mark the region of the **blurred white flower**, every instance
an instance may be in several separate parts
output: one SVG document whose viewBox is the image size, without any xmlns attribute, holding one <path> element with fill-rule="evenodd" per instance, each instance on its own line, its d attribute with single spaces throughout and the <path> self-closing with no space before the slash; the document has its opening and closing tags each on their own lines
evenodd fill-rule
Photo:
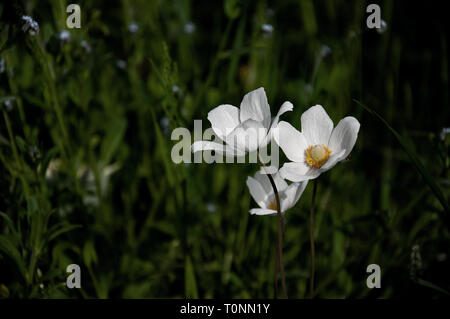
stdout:
<svg viewBox="0 0 450 319">
<path fill-rule="evenodd" d="M 244 156 L 248 152 L 252 152 L 264 147 L 271 141 L 274 127 L 278 124 L 279 118 L 283 113 L 294 110 L 291 102 L 284 102 L 277 115 L 272 122 L 270 107 L 268 103 L 264 88 L 259 88 L 245 95 L 241 103 L 240 108 L 227 104 L 220 105 L 209 112 L 208 117 L 215 135 L 227 144 L 225 146 L 221 144 L 209 141 L 198 141 L 191 145 L 192 152 L 208 150 L 212 150 L 219 154 L 223 154 L 227 156 Z"/>
<path fill-rule="evenodd" d="M 270 24 L 262 24 L 261 29 L 264 33 L 264 35 L 270 37 L 272 34 L 274 30 L 273 26 Z"/>
<path fill-rule="evenodd" d="M 310 83 L 306 83 L 308 84 L 305 84 L 304 89 L 305 93 L 308 94 L 312 94 L 314 92 L 314 88 Z"/>
<path fill-rule="evenodd" d="M 179 94 L 181 91 L 182 90 L 178 87 L 180 86 L 174 85 L 172 87 L 172 92 L 175 94 Z"/>
<path fill-rule="evenodd" d="M 97 206 L 99 202 L 99 195 L 97 186 L 100 186 L 100 195 L 104 197 L 108 189 L 111 176 L 121 168 L 120 163 L 113 163 L 109 165 L 105 165 L 101 162 L 98 162 L 99 185 L 97 185 L 94 172 L 89 166 L 82 164 L 77 166 L 76 176 L 86 193 L 83 196 L 83 203 L 86 205 Z M 50 183 L 56 182 L 61 175 L 63 168 L 63 163 L 61 159 L 57 158 L 51 160 L 48 165 L 45 174 L 46 181 Z M 60 207 L 60 214 L 65 215 L 71 212 L 72 206 Z M 40 165 L 38 169 L 42 169 Z"/>
<path fill-rule="evenodd" d="M 184 32 L 187 34 L 191 34 L 195 32 L 196 28 L 195 24 L 191 22 L 187 22 L 184 26 Z"/>
<path fill-rule="evenodd" d="M 83 47 L 86 53 L 90 53 L 91 51 L 91 47 L 87 41 L 86 40 L 82 40 L 80 43 L 81 47 Z"/>
<path fill-rule="evenodd" d="M 60 159 L 56 158 L 57 159 L 52 159 L 49 163 L 46 170 L 45 175 L 46 180 L 50 182 L 55 180 L 60 170 L 62 165 L 62 161 Z"/>
<path fill-rule="evenodd" d="M 128 31 L 133 34 L 138 32 L 137 31 L 139 30 L 139 25 L 137 24 L 139 23 L 133 22 L 128 25 Z"/>
<path fill-rule="evenodd" d="M 29 34 L 33 36 L 39 33 L 39 24 L 35 21 L 29 16 L 22 16 L 22 20 L 26 21 L 25 22 L 21 29 L 25 32 L 29 31 Z"/>
<path fill-rule="evenodd" d="M 380 28 L 376 28 L 376 31 L 380 34 L 384 33 L 387 29 L 387 24 L 385 20 L 381 20 L 380 23 Z"/>
<path fill-rule="evenodd" d="M 291 124 L 283 121 L 278 124 L 278 134 L 274 136 L 277 143 L 282 149 L 287 157 L 291 162 L 285 164 L 280 170 L 282 177 L 294 182 L 298 182 L 316 178 L 322 173 L 332 168 L 339 162 L 345 160 L 353 148 L 356 141 L 360 126 L 360 123 L 353 117 L 346 117 L 339 122 L 337 126 L 333 129 L 333 122 L 321 105 L 315 105 L 303 113 L 301 117 L 301 122 L 302 132 L 297 131 Z"/>
<path fill-rule="evenodd" d="M 116 63 L 117 67 L 124 70 L 125 69 L 127 68 L 127 62 L 123 60 L 117 60 Z"/>
<path fill-rule="evenodd" d="M 444 141 L 446 137 L 446 135 L 450 133 L 450 128 L 444 128 L 441 130 L 440 137 L 442 141 Z"/>
<path fill-rule="evenodd" d="M 321 48 L 320 54 L 321 58 L 323 58 L 327 56 L 332 52 L 331 48 L 326 45 L 322 45 Z"/>
<path fill-rule="evenodd" d="M 417 276 L 421 274 L 422 268 L 422 260 L 420 250 L 420 246 L 416 244 L 412 248 L 410 260 L 410 274 L 411 278 L 416 279 L 417 279 Z"/>
<path fill-rule="evenodd" d="M 34 145 L 33 145 L 28 148 L 29 153 L 30 157 L 34 160 L 37 160 L 41 158 L 41 153 L 38 147 Z"/>
<path fill-rule="evenodd" d="M 80 180 L 82 185 L 86 191 L 86 195 L 83 196 L 83 203 L 86 205 L 97 206 L 99 203 L 99 195 L 96 182 L 95 177 L 94 171 L 86 165 L 81 165 L 77 170 L 77 176 Z M 99 182 L 100 192 L 100 196 L 105 196 L 108 188 L 110 179 L 113 174 L 120 169 L 120 164 L 115 163 L 105 166 L 101 161 L 98 165 Z"/>
<path fill-rule="evenodd" d="M 13 110 L 14 106 L 14 100 L 15 98 L 13 97 L 11 98 L 7 98 L 9 99 L 4 100 L 4 106 L 6 110 L 7 111 L 9 112 Z"/>
<path fill-rule="evenodd" d="M 61 44 L 67 44 L 70 40 L 70 32 L 66 30 L 62 30 L 58 35 L 58 39 L 60 40 Z"/>
<path fill-rule="evenodd" d="M 216 210 L 216 205 L 213 203 L 208 203 L 206 206 L 207 209 L 209 213 L 214 213 Z"/>
<path fill-rule="evenodd" d="M 254 208 L 250 210 L 250 214 L 259 215 L 271 215 L 273 216 L 277 214 L 277 206 L 274 192 L 268 176 L 258 171 L 253 177 L 249 176 L 247 180 L 247 185 L 250 191 L 250 194 L 260 207 L 261 208 Z M 306 188 L 308 181 L 304 181 L 299 183 L 293 183 L 288 185 L 285 180 L 281 177 L 279 173 L 272 175 L 280 198 L 280 210 L 282 214 L 295 205 Z"/>
<path fill-rule="evenodd" d="M 162 128 L 163 134 L 168 135 L 170 132 L 170 121 L 168 117 L 164 117 L 160 119 L 160 124 Z"/>
</svg>

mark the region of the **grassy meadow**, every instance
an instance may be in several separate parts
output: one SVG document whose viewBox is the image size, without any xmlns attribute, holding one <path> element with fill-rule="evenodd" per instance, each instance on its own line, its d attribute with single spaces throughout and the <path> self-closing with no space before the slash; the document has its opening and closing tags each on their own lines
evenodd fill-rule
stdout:
<svg viewBox="0 0 450 319">
<path fill-rule="evenodd" d="M 449 88 L 449 35 L 446 31 L 447 15 L 441 4 L 425 2 L 418 6 L 406 1 L 380 1 L 383 29 L 377 30 L 366 27 L 366 8 L 372 1 L 304 0 L 267 1 L 203 0 L 77 1 L 81 8 L 81 29 L 66 27 L 68 1 L 21 0 L 0 2 L 0 249 L 0 298 L 274 298 L 275 245 L 277 236 L 277 217 L 249 215 L 249 209 L 257 206 L 244 182 L 260 168 L 257 164 L 175 164 L 171 159 L 171 130 L 181 126 L 193 132 L 194 120 L 203 119 L 203 129 L 208 128 L 207 113 L 220 104 L 239 105 L 245 93 L 264 86 L 274 116 L 284 101 L 291 101 L 295 108 L 281 117 L 300 130 L 300 115 L 312 105 L 322 104 L 335 124 L 342 118 L 351 114 L 362 124 L 351 158 L 318 178 L 315 229 L 316 259 L 315 298 L 437 298 L 450 296 L 449 135 L 444 134 L 450 125 Z M 310 272 L 309 213 L 313 187 L 308 186 L 296 206 L 285 214 L 284 263 L 288 298 L 307 298 Z M 66 266 L 77 263 L 81 268 L 81 289 L 66 288 Z M 369 289 L 366 285 L 368 264 L 381 266 L 381 289 Z M 39 33 L 24 31 L 24 14 L 39 23 Z M 287 159 L 281 151 L 281 163 Z"/>
</svg>

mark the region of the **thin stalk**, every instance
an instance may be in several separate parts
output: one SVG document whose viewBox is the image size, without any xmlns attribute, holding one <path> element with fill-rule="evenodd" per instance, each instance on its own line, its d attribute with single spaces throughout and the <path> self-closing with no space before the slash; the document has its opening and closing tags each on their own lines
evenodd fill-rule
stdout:
<svg viewBox="0 0 450 319">
<path fill-rule="evenodd" d="M 310 298 L 312 299 L 314 295 L 314 288 L 315 266 L 315 255 L 314 234 L 314 216 L 315 200 L 317 188 L 317 179 L 314 180 L 312 199 L 310 211 L 310 238 L 311 260 L 311 267 L 310 288 Z"/>
<path fill-rule="evenodd" d="M 275 247 L 275 261 L 274 278 L 274 299 L 277 299 L 278 295 L 278 274 L 279 270 L 278 268 L 279 264 L 278 255 L 278 244 L 276 244 Z"/>
<path fill-rule="evenodd" d="M 27 124 L 26 123 L 25 113 L 24 111 L 22 99 L 20 97 L 18 91 L 18 86 L 14 78 L 12 68 L 7 68 L 8 76 L 8 82 L 12 93 L 16 98 L 15 100 L 18 107 L 20 120 L 21 120 L 22 127 L 24 134 L 24 135 L 28 140 L 29 134 L 29 129 Z M 7 54 L 5 57 L 6 61 L 6 65 L 9 65 L 10 61 L 10 60 Z"/>
<path fill-rule="evenodd" d="M 7 129 L 10 141 L 10 144 L 13 152 L 13 156 L 16 162 L 19 167 L 19 178 L 22 183 L 24 190 L 25 197 L 28 198 L 29 192 L 29 187 L 24 177 L 24 169 L 22 161 L 20 157 L 19 158 L 19 153 L 16 145 L 14 135 L 12 129 L 11 123 L 8 116 L 7 112 L 3 109 L 3 114 Z M 10 172 L 13 174 L 14 176 L 14 172 Z"/>
<path fill-rule="evenodd" d="M 281 279 L 282 284 L 283 294 L 286 299 L 288 298 L 286 288 L 284 272 L 283 254 L 282 250 L 283 230 L 283 217 L 281 213 L 281 207 L 279 195 L 276 185 L 272 176 L 268 171 L 265 165 L 258 154 L 258 159 L 260 163 L 264 168 L 266 172 L 273 189 L 276 201 L 277 208 L 278 230 L 278 257 L 280 269 Z"/>
</svg>

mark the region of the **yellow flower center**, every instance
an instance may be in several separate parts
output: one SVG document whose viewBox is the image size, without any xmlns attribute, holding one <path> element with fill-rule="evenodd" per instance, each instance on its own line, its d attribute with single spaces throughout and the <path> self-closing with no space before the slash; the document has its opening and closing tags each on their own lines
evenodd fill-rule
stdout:
<svg viewBox="0 0 450 319">
<path fill-rule="evenodd" d="M 313 146 L 309 146 L 306 150 L 306 154 L 305 159 L 307 164 L 311 167 L 315 168 L 319 168 L 326 163 L 331 154 L 331 150 L 329 150 L 326 146 L 322 145 L 315 145 Z"/>
<path fill-rule="evenodd" d="M 277 210 L 277 207 L 276 202 L 271 202 L 269 206 L 269 209 L 273 210 Z"/>
</svg>

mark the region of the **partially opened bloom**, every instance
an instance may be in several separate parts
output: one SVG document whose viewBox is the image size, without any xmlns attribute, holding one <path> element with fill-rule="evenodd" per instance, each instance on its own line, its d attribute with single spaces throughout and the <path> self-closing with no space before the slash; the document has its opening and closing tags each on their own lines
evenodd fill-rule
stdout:
<svg viewBox="0 0 450 319">
<path fill-rule="evenodd" d="M 243 156 L 248 152 L 252 152 L 264 147 L 271 141 L 273 128 L 278 124 L 279 118 L 282 114 L 293 109 L 292 103 L 288 102 L 284 102 L 276 116 L 272 121 L 270 107 L 263 87 L 247 93 L 241 103 L 240 108 L 227 104 L 221 105 L 215 108 L 208 113 L 208 119 L 216 136 L 226 143 L 226 145 L 210 141 L 197 141 L 190 147 L 193 152 L 208 150 L 212 150 L 219 154 L 224 154 L 228 156 Z"/>
<path fill-rule="evenodd" d="M 254 177 L 249 176 L 247 180 L 247 185 L 253 198 L 261 208 L 254 208 L 250 210 L 250 214 L 261 215 L 277 215 L 277 206 L 274 191 L 267 175 L 257 172 Z M 288 185 L 286 181 L 278 173 L 272 175 L 280 198 L 280 210 L 282 214 L 295 205 L 301 196 L 307 185 L 307 181 L 305 181 Z"/>
<path fill-rule="evenodd" d="M 345 160 L 355 145 L 360 126 L 358 120 L 353 117 L 344 117 L 333 130 L 333 122 L 321 105 L 315 105 L 303 113 L 301 117 L 301 124 L 302 132 L 297 131 L 291 124 L 283 121 L 278 124 L 278 134 L 274 135 L 275 140 L 291 162 L 285 164 L 280 170 L 282 177 L 291 181 L 296 182 L 317 178 L 320 174 L 332 168 L 339 162 Z"/>
</svg>

